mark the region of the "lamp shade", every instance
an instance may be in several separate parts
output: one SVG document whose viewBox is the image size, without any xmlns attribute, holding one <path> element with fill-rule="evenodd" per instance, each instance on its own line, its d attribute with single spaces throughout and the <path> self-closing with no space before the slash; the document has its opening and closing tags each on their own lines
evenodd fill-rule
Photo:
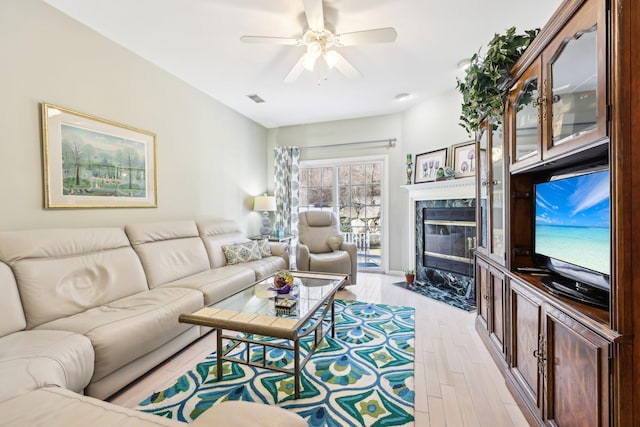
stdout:
<svg viewBox="0 0 640 427">
<path fill-rule="evenodd" d="M 261 196 L 256 196 L 254 202 L 254 211 L 276 211 L 277 209 L 276 202 L 276 198 L 273 196 L 267 196 L 266 194 Z"/>
</svg>

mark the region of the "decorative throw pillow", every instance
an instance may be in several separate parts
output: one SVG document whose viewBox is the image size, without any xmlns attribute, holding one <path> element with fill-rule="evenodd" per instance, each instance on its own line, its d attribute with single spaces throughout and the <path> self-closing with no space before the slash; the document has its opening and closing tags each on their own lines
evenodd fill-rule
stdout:
<svg viewBox="0 0 640 427">
<path fill-rule="evenodd" d="M 332 251 L 336 251 L 339 250 L 344 240 L 343 236 L 341 235 L 332 235 L 327 238 L 327 243 L 329 247 L 330 247 Z"/>
<path fill-rule="evenodd" d="M 257 242 L 261 256 L 262 258 L 272 256 L 272 254 L 269 241 L 268 239 L 261 239 L 263 240 L 258 240 Z"/>
<path fill-rule="evenodd" d="M 227 245 L 222 246 L 226 259 L 226 264 L 230 265 L 262 259 L 257 241 L 251 241 L 243 244 Z"/>
</svg>

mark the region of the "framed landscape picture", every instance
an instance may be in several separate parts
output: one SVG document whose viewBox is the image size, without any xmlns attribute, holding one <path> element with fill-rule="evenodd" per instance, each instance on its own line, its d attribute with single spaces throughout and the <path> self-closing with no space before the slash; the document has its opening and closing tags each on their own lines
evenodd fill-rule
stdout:
<svg viewBox="0 0 640 427">
<path fill-rule="evenodd" d="M 475 141 L 467 141 L 462 143 L 452 146 L 452 167 L 456 172 L 456 177 L 474 176 L 476 169 L 476 152 Z"/>
<path fill-rule="evenodd" d="M 45 208 L 92 208 L 157 207 L 156 160 L 156 135 L 152 133 L 43 102 L 42 108 L 44 181 L 45 193 Z"/>
<path fill-rule="evenodd" d="M 438 168 L 446 166 L 447 154 L 447 148 L 444 148 L 416 155 L 415 164 L 415 177 L 414 182 L 417 183 L 432 181 L 436 180 Z"/>
</svg>

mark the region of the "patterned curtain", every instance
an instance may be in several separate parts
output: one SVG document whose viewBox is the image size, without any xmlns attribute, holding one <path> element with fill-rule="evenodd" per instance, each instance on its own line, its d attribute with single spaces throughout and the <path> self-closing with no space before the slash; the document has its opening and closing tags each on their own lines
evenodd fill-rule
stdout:
<svg viewBox="0 0 640 427">
<path fill-rule="evenodd" d="M 300 147 L 276 147 L 274 150 L 274 168 L 275 194 L 277 206 L 276 221 L 276 227 L 284 230 L 285 234 L 289 234 L 297 238 L 298 232 L 299 187 L 299 169 Z"/>
</svg>

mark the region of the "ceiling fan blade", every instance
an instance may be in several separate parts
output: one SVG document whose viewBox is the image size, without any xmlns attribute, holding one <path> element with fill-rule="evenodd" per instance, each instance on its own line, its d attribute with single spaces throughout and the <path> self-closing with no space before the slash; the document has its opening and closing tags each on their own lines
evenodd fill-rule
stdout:
<svg viewBox="0 0 640 427">
<path fill-rule="evenodd" d="M 287 83 L 291 83 L 295 81 L 305 69 L 304 64 L 305 56 L 307 55 L 302 55 L 300 59 L 298 61 L 289 72 L 285 78 L 284 77 L 284 82 Z"/>
<path fill-rule="evenodd" d="M 297 45 L 302 44 L 300 40 L 295 38 L 275 37 L 251 36 L 241 36 L 240 39 L 242 42 L 249 43 L 263 43 L 283 45 Z"/>
<path fill-rule="evenodd" d="M 322 0 L 303 0 L 305 13 L 307 18 L 308 25 L 311 30 L 318 32 L 322 32 L 324 29 L 324 20 L 323 5 Z"/>
<path fill-rule="evenodd" d="M 336 44 L 339 46 L 347 46 L 363 44 L 378 43 L 384 43 L 393 42 L 396 40 L 397 34 L 396 30 L 391 27 L 360 31 L 347 33 L 336 35 Z"/>
<path fill-rule="evenodd" d="M 362 74 L 350 63 L 340 54 L 337 52 L 335 52 L 335 55 L 338 59 L 334 67 L 340 71 L 344 75 L 349 78 L 354 79 L 361 78 Z"/>
</svg>

